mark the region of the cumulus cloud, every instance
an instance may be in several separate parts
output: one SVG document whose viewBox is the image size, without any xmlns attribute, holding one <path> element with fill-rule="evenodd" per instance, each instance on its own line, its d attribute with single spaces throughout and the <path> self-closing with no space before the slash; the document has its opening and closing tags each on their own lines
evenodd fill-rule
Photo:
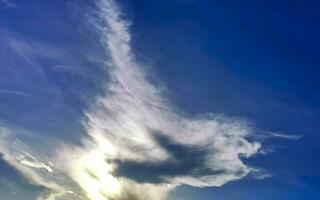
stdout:
<svg viewBox="0 0 320 200">
<path fill-rule="evenodd" d="M 213 115 L 199 116 L 192 118 L 184 116 L 169 105 L 159 89 L 148 81 L 147 76 L 142 66 L 137 62 L 130 45 L 131 36 L 129 28 L 130 24 L 124 17 L 117 3 L 111 0 L 99 0 L 95 2 L 100 16 L 95 20 L 95 26 L 101 37 L 101 44 L 105 50 L 106 60 L 104 64 L 110 74 L 110 80 L 105 85 L 105 92 L 96 99 L 85 113 L 85 118 L 83 124 L 87 131 L 88 136 L 83 136 L 81 146 L 72 146 L 65 144 L 53 150 L 57 156 L 51 161 L 46 163 L 42 161 L 37 156 L 21 152 L 20 145 L 18 150 L 11 151 L 11 145 L 6 145 L 0 150 L 5 156 L 5 160 L 28 177 L 35 184 L 41 185 L 53 191 L 45 199 L 54 199 L 59 195 L 59 199 L 114 200 L 144 199 L 159 200 L 166 199 L 169 192 L 174 188 L 183 184 L 198 187 L 219 187 L 228 182 L 239 180 L 255 170 L 241 162 L 241 157 L 249 157 L 257 153 L 261 143 L 249 141 L 246 137 L 251 133 L 251 129 L 244 121 L 225 118 Z"/>
</svg>

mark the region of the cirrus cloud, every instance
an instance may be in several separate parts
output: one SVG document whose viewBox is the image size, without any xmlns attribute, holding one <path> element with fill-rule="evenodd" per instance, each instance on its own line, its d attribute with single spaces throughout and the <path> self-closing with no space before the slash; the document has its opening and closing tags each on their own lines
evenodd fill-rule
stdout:
<svg viewBox="0 0 320 200">
<path fill-rule="evenodd" d="M 255 170 L 242 162 L 241 157 L 249 157 L 257 153 L 261 145 L 257 142 L 252 142 L 245 138 L 252 133 L 250 128 L 244 121 L 211 115 L 193 117 L 187 117 L 177 112 L 162 95 L 161 90 L 149 82 L 143 67 L 137 62 L 130 45 L 131 39 L 129 21 L 125 19 L 117 3 L 111 0 L 96 0 L 96 6 L 99 17 L 92 20 L 100 36 L 100 42 L 105 51 L 106 59 L 104 64 L 109 73 L 110 81 L 106 83 L 104 93 L 97 97 L 86 112 L 83 124 L 88 134 L 82 137 L 82 146 L 72 146 L 60 140 L 60 145 L 52 149 L 56 156 L 50 161 L 51 165 L 40 162 L 37 154 L 27 158 L 7 150 L 11 148 L 7 145 L 1 149 L 6 161 L 20 171 L 29 179 L 33 180 L 33 184 L 42 185 L 51 191 L 50 195 L 38 198 L 49 200 L 57 197 L 68 200 L 77 199 L 100 200 L 125 200 L 140 199 L 163 200 L 173 188 L 183 184 L 195 187 L 219 187 L 230 181 L 239 180 Z"/>
</svg>

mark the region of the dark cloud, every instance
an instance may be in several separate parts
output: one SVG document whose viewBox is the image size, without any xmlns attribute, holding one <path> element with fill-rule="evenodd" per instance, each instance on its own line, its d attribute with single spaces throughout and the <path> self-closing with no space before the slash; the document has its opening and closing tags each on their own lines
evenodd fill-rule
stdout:
<svg viewBox="0 0 320 200">
<path fill-rule="evenodd" d="M 184 176 L 189 175 L 187 176 L 200 177 L 210 175 L 217 175 L 226 174 L 230 173 L 227 170 L 223 169 L 214 170 L 207 167 L 206 162 L 206 158 L 209 153 L 209 150 L 193 146 L 189 146 L 176 143 L 166 136 L 160 133 L 155 133 L 154 136 L 155 141 L 170 155 L 170 158 L 164 161 L 160 162 L 147 162 L 125 161 L 127 160 L 119 161 L 114 161 L 117 163 L 118 167 L 114 175 L 128 178 L 141 183 L 166 183 L 171 177 Z M 240 176 L 246 172 L 239 170 L 236 175 Z"/>
</svg>

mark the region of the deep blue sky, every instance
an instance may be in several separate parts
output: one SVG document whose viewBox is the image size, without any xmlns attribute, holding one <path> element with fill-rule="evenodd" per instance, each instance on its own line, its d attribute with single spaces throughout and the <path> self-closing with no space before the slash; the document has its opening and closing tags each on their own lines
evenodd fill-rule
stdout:
<svg viewBox="0 0 320 200">
<path fill-rule="evenodd" d="M 183 109 L 193 113 L 213 112 L 233 116 L 243 117 L 253 122 L 254 126 L 260 130 L 302 135 L 302 139 L 298 141 L 289 141 L 271 140 L 265 141 L 264 145 L 275 148 L 275 152 L 265 156 L 260 156 L 250 161 L 272 173 L 274 178 L 258 181 L 246 180 L 236 183 L 232 183 L 222 188 L 192 192 L 191 199 L 267 199 L 315 199 L 320 197 L 320 175 L 318 171 L 320 163 L 319 146 L 319 103 L 320 71 L 318 55 L 320 27 L 317 22 L 320 18 L 316 8 L 320 5 L 305 1 L 234 1 L 148 1 L 129 1 L 128 9 L 132 14 L 135 21 L 134 32 L 136 37 L 135 46 L 144 58 L 151 63 L 161 78 L 165 82 L 171 96 Z"/>
<path fill-rule="evenodd" d="M 184 187 L 173 194 L 178 199 L 194 199 L 249 200 L 254 199 L 293 200 L 320 199 L 320 133 L 320 66 L 319 53 L 320 39 L 319 10 L 320 4 L 315 1 L 238 1 L 192 0 L 126 0 L 119 1 L 126 15 L 132 22 L 133 46 L 139 60 L 149 66 L 153 81 L 165 87 L 165 93 L 171 101 L 188 114 L 216 113 L 231 117 L 243 118 L 249 121 L 255 129 L 257 134 L 272 132 L 303 136 L 298 140 L 288 140 L 281 138 L 265 138 L 261 141 L 265 149 L 270 149 L 274 151 L 266 155 L 258 155 L 245 161 L 270 173 L 273 177 L 262 180 L 257 180 L 251 177 L 232 183 L 220 188 L 197 189 Z M 85 1 L 11 1 L 17 7 L 11 7 L 0 1 L 0 124 L 49 137 L 76 139 L 81 129 L 80 121 L 82 113 L 91 97 L 99 91 L 101 82 L 107 75 L 98 64 L 102 54 L 95 35 L 88 27 L 86 16 L 86 6 L 91 6 Z M 0 176 L 6 173 L 6 168 L 0 161 Z"/>
</svg>

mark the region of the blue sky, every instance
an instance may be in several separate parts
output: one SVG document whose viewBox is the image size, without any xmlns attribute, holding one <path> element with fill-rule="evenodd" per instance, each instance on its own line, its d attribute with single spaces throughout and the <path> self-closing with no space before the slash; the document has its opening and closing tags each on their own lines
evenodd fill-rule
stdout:
<svg viewBox="0 0 320 200">
<path fill-rule="evenodd" d="M 320 18 L 317 3 L 312 1 L 238 1 L 173 0 L 78 1 L 38 1 L 0 0 L 0 119 L 1 133 L 0 186 L 0 199 L 18 200 L 27 197 L 31 199 L 45 199 L 44 194 L 63 200 L 81 199 L 90 200 L 105 200 L 109 194 L 102 199 L 94 195 L 83 182 L 82 175 L 69 172 L 87 167 L 103 177 L 108 176 L 86 163 L 92 160 L 105 166 L 104 159 L 112 162 L 117 168 L 112 174 L 123 189 L 117 198 L 130 199 L 131 192 L 126 188 L 129 184 L 138 191 L 148 190 L 159 195 L 149 199 L 231 199 L 249 200 L 253 199 L 296 200 L 320 198 L 320 161 L 319 148 L 320 108 L 319 103 L 320 72 L 318 54 L 320 28 L 317 22 Z M 104 153 L 105 140 L 112 145 L 116 154 Z M 153 184 L 151 188 L 144 188 L 143 180 Z M 172 185 L 172 189 L 164 188 L 162 184 Z M 131 194 L 138 199 L 144 199 L 138 194 Z M 61 160 L 73 163 L 65 166 Z M 160 193 L 168 193 L 168 197 L 161 197 Z M 52 178 L 51 170 L 59 179 Z M 88 157 L 85 152 L 95 152 Z"/>
</svg>

